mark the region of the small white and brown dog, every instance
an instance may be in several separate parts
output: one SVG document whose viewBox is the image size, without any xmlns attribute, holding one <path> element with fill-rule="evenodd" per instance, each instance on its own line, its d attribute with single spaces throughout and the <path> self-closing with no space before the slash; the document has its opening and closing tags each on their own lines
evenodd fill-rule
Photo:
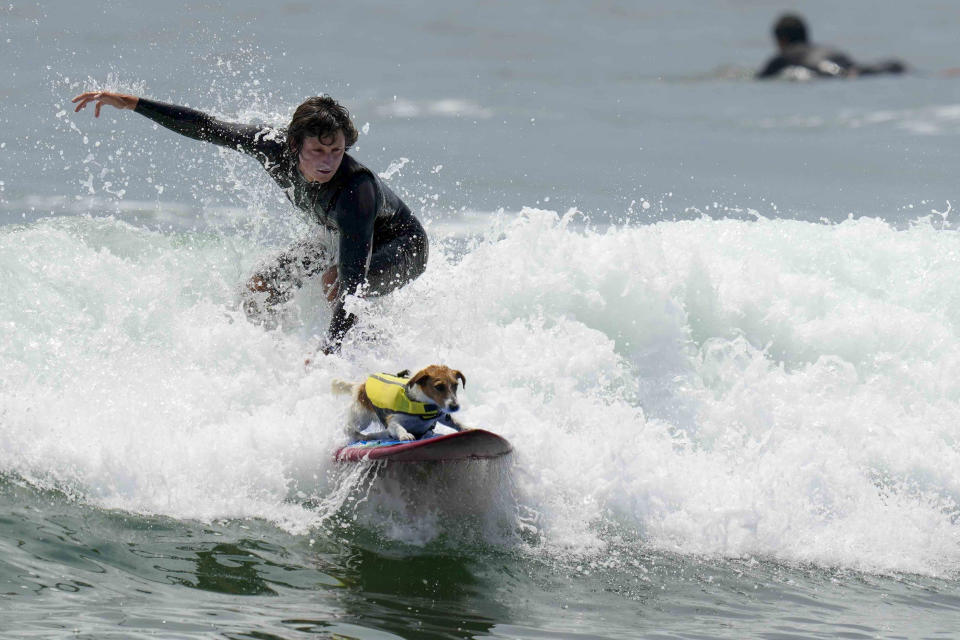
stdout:
<svg viewBox="0 0 960 640">
<path fill-rule="evenodd" d="M 461 382 L 465 387 L 465 377 L 461 372 L 442 365 L 431 365 L 410 376 L 408 369 L 395 375 L 379 373 L 371 375 L 363 383 L 354 383 L 338 380 L 332 382 L 333 393 L 351 394 L 353 398 L 348 417 L 347 430 L 352 439 L 367 440 L 378 440 L 389 439 L 404 441 L 421 438 L 435 427 L 438 422 L 459 431 L 469 428 L 456 421 L 451 414 L 460 409 L 456 393 Z M 385 428 L 379 431 L 362 431 L 373 422 Z"/>
</svg>

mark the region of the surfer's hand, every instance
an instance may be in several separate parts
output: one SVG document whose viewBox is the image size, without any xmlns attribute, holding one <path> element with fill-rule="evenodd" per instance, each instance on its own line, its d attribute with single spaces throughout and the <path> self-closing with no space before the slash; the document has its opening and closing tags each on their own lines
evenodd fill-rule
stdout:
<svg viewBox="0 0 960 640">
<path fill-rule="evenodd" d="M 77 112 L 86 107 L 88 103 L 95 101 L 95 117 L 99 117 L 101 108 L 105 104 L 121 109 L 133 110 L 137 106 L 139 99 L 137 96 L 106 91 L 89 91 L 81 94 L 72 99 L 72 103 L 78 103 L 74 110 Z"/>
<path fill-rule="evenodd" d="M 338 269 L 336 265 L 334 265 L 325 270 L 321 278 L 322 286 L 328 302 L 332 303 L 336 298 L 339 292 L 338 273 Z"/>
<path fill-rule="evenodd" d="M 335 355 L 339 353 L 340 349 L 340 343 L 326 340 L 319 346 L 319 351 L 325 355 Z"/>
<path fill-rule="evenodd" d="M 340 347 L 341 345 L 324 341 L 325 342 L 318 347 L 318 352 L 327 355 L 335 355 L 339 353 Z M 314 361 L 314 356 L 308 356 L 304 362 L 304 367 L 309 367 Z"/>
</svg>

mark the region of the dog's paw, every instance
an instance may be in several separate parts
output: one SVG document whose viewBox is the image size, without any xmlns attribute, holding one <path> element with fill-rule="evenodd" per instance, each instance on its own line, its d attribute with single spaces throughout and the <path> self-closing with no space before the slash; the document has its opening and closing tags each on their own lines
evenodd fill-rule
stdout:
<svg viewBox="0 0 960 640">
<path fill-rule="evenodd" d="M 410 441 L 416 439 L 414 435 L 413 435 L 403 428 L 398 426 L 395 430 L 396 435 L 396 439 L 400 441 Z"/>
</svg>

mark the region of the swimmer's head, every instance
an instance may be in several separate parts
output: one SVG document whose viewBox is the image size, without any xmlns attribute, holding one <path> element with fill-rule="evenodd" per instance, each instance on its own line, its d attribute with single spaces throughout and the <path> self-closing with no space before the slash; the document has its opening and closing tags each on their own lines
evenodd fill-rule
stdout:
<svg viewBox="0 0 960 640">
<path fill-rule="evenodd" d="M 806 43 L 808 39 L 807 27 L 804 21 L 799 15 L 793 14 L 783 14 L 777 21 L 774 26 L 773 33 L 778 44 L 782 47 L 800 43 Z"/>
<path fill-rule="evenodd" d="M 338 131 L 343 134 L 345 146 L 348 150 L 358 140 L 358 133 L 352 122 L 348 110 L 329 96 L 310 97 L 296 108 L 287 130 L 287 138 L 290 149 L 294 156 L 299 156 L 306 137 L 313 137 L 324 143 L 338 138 Z"/>
</svg>

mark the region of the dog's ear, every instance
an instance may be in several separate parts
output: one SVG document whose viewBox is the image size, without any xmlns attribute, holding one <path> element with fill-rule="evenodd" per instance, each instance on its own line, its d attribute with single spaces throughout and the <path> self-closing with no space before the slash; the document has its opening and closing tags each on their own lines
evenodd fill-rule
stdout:
<svg viewBox="0 0 960 640">
<path fill-rule="evenodd" d="M 425 381 L 431 376 L 424 372 L 420 372 L 416 377 L 409 380 L 406 386 L 412 386 L 420 384 Z"/>
<path fill-rule="evenodd" d="M 455 376 L 456 377 L 460 379 L 463 386 L 464 388 L 466 384 L 465 376 L 458 370 L 454 370 L 453 372 Z"/>
</svg>

